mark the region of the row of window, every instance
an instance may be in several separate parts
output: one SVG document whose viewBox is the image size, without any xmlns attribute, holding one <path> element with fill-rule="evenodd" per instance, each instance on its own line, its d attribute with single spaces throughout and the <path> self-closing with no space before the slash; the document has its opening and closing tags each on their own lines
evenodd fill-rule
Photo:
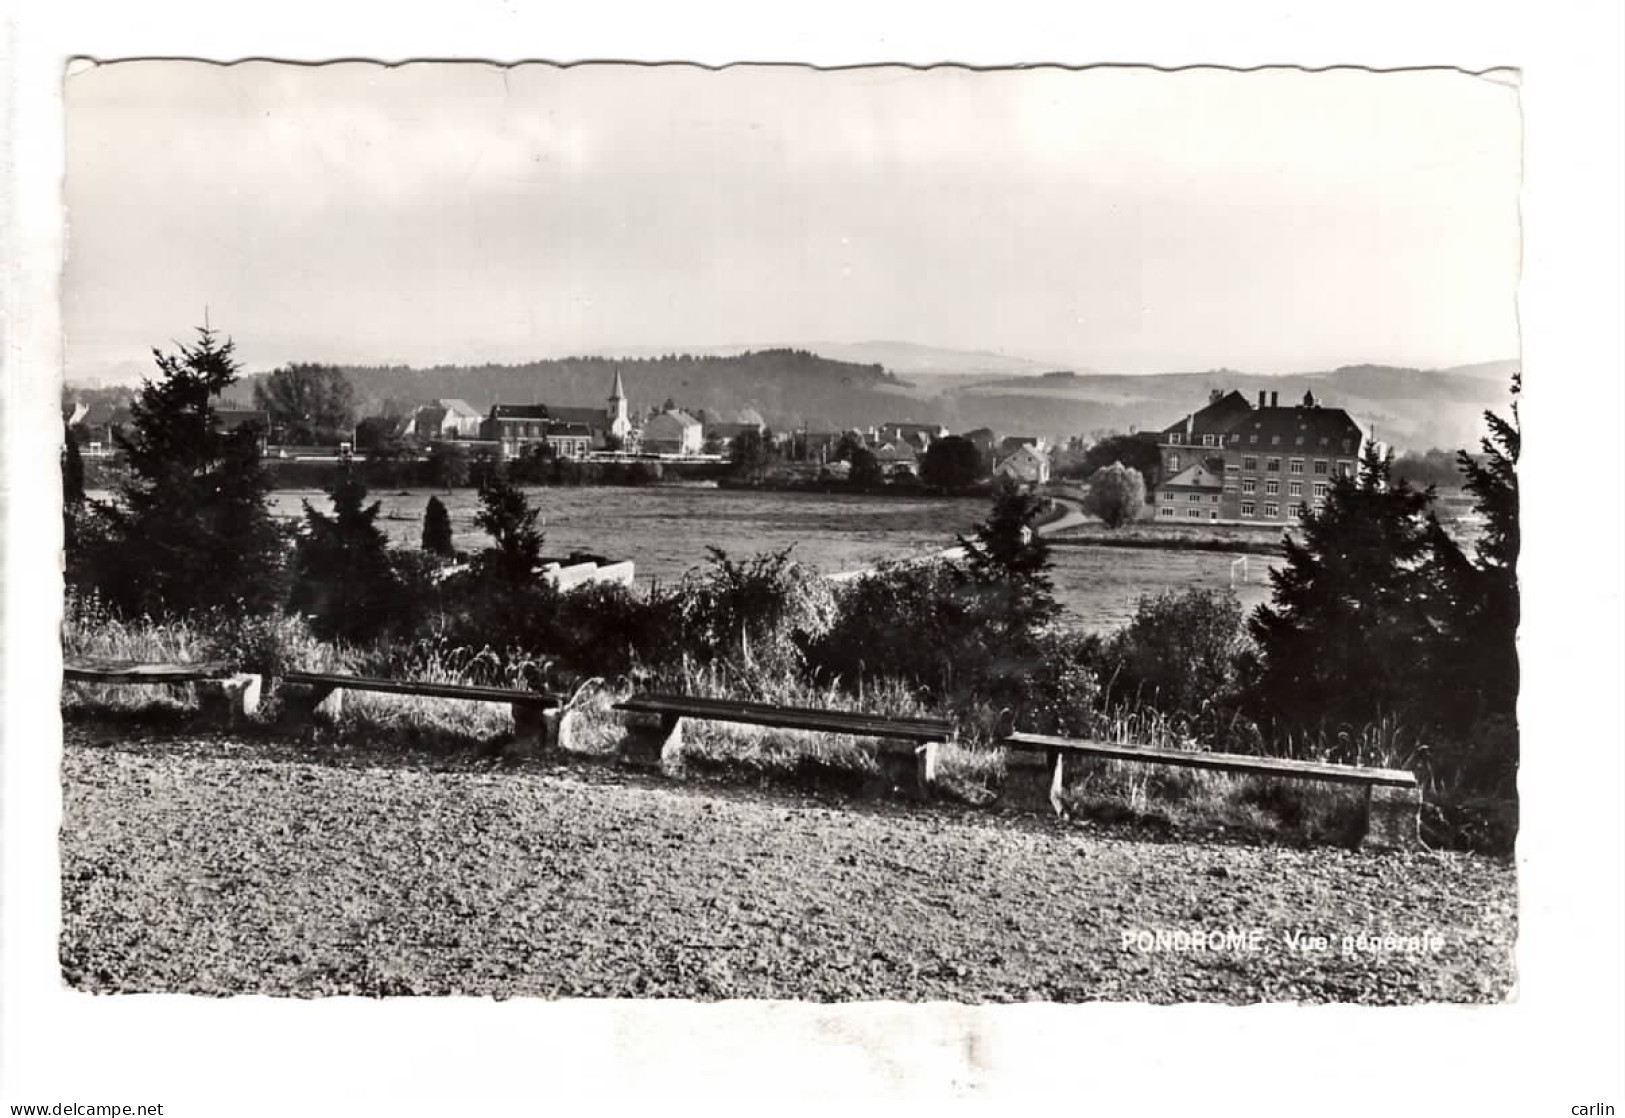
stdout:
<svg viewBox="0 0 1625 1118">
<path fill-rule="evenodd" d="M 1225 466 L 1226 473 L 1257 472 L 1259 468 L 1259 458 L 1255 456 L 1244 456 L 1240 465 L 1229 463 Z M 1319 476 L 1331 476 L 1333 464 L 1328 460 L 1314 459 L 1312 463 L 1312 474 Z M 1287 472 L 1300 475 L 1305 473 L 1306 460 L 1298 458 L 1287 459 Z M 1264 458 L 1264 472 L 1282 472 L 1282 459 L 1278 457 Z M 1336 475 L 1349 476 L 1353 470 L 1353 462 L 1340 460 L 1336 464 Z M 1177 453 L 1168 456 L 1168 468 L 1170 475 L 1178 473 L 1181 466 L 1181 458 Z"/>
<path fill-rule="evenodd" d="M 1260 516 L 1258 503 L 1253 501 L 1243 501 L 1240 505 L 1240 515 L 1244 518 L 1255 518 Z M 1277 519 L 1281 516 L 1281 506 L 1279 502 L 1264 502 L 1262 506 L 1262 517 Z M 1288 505 L 1287 516 L 1298 518 L 1305 517 L 1312 506 L 1301 502 Z M 1163 518 L 1173 518 L 1177 516 L 1176 509 L 1172 505 L 1164 504 L 1159 507 L 1159 516 Z M 1203 509 L 1186 507 L 1185 519 L 1202 519 Z M 1211 520 L 1218 520 L 1220 515 L 1218 510 L 1210 510 L 1207 518 Z M 1316 501 L 1312 507 L 1317 511 L 1322 507 L 1323 502 Z"/>
<path fill-rule="evenodd" d="M 1223 435 L 1204 434 L 1201 438 L 1201 445 L 1205 447 L 1219 447 L 1224 445 Z M 1183 433 L 1173 432 L 1168 435 L 1167 444 L 1177 446 L 1185 445 Z M 1350 453 L 1352 440 L 1346 438 L 1340 440 L 1342 453 Z M 1230 435 L 1229 441 L 1231 445 L 1240 445 L 1241 437 L 1239 433 Z M 1318 445 L 1324 447 L 1332 445 L 1328 436 L 1319 436 Z M 1305 436 L 1300 435 L 1295 437 L 1294 446 L 1304 446 L 1306 442 Z M 1280 445 L 1282 440 L 1278 434 L 1270 437 L 1270 445 Z M 1258 445 L 1259 435 L 1253 434 L 1248 437 L 1249 445 Z"/>
<path fill-rule="evenodd" d="M 1258 491 L 1258 478 L 1242 478 L 1239 491 L 1250 494 Z M 1305 482 L 1293 480 L 1288 483 L 1288 496 L 1303 496 Z M 1267 479 L 1264 484 L 1264 491 L 1268 496 L 1280 493 L 1281 481 L 1274 479 Z M 1315 482 L 1312 488 L 1313 495 L 1318 498 L 1323 498 L 1329 493 L 1329 484 L 1324 482 Z M 1235 491 L 1235 486 L 1227 484 L 1225 488 L 1229 491 Z"/>
</svg>

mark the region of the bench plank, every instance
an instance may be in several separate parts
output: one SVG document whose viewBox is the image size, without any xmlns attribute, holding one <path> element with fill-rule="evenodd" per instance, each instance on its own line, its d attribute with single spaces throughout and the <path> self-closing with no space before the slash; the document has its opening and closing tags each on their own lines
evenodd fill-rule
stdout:
<svg viewBox="0 0 1625 1118">
<path fill-rule="evenodd" d="M 1189 767 L 1258 775 L 1293 777 L 1351 784 L 1415 787 L 1417 783 L 1415 775 L 1409 771 L 1222 753 L 1201 752 L 1118 745 L 1028 733 L 1012 733 L 1001 742 L 1007 749 L 1042 750 L 1122 761 L 1160 763 Z"/>
<path fill-rule="evenodd" d="M 193 663 L 161 663 L 89 658 L 71 658 L 64 662 L 63 677 L 68 681 L 98 683 L 162 684 L 219 680 L 233 675 L 231 667 L 221 660 Z"/>
<path fill-rule="evenodd" d="M 544 707 L 562 706 L 562 698 L 556 694 L 477 686 L 394 680 L 325 673 L 287 672 L 280 679 L 285 683 L 322 688 L 358 690 L 421 696 L 523 704 Z"/>
<path fill-rule="evenodd" d="M 670 695 L 643 695 L 616 704 L 616 709 L 629 712 L 694 718 L 700 720 L 748 723 L 774 728 L 846 734 L 861 737 L 896 738 L 923 743 L 939 742 L 952 739 L 955 733 L 954 725 L 945 719 L 887 718 L 864 713 L 789 707 L 774 704 Z"/>
</svg>

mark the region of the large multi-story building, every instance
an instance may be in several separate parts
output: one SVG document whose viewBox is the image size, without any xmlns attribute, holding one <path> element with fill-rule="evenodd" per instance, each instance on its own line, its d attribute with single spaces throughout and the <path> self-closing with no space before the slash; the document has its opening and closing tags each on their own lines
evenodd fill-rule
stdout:
<svg viewBox="0 0 1625 1118">
<path fill-rule="evenodd" d="M 1334 477 L 1356 472 L 1366 437 L 1344 409 L 1322 407 L 1311 390 L 1298 405 L 1279 406 L 1278 394 L 1259 392 L 1256 408 L 1239 392 L 1213 391 L 1205 407 L 1158 433 L 1163 476 L 1154 496 L 1158 520 L 1246 523 L 1288 523 L 1321 506 Z"/>
</svg>

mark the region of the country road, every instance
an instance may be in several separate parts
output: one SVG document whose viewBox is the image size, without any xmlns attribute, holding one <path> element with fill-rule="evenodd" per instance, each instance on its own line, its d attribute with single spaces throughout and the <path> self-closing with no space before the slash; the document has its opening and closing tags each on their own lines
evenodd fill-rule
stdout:
<svg viewBox="0 0 1625 1118">
<path fill-rule="evenodd" d="M 416 759 L 287 741 L 70 727 L 65 740 L 61 952 L 66 982 L 85 991 L 298 994 L 461 994 L 547 997 L 953 1001 L 1496 1002 L 1511 988 L 1516 892 L 1511 866 L 1468 854 L 1371 855 L 1339 850 L 1158 842 L 968 808 L 815 799 L 789 793 L 666 781 L 578 761 L 493 769 L 487 762 Z"/>
</svg>

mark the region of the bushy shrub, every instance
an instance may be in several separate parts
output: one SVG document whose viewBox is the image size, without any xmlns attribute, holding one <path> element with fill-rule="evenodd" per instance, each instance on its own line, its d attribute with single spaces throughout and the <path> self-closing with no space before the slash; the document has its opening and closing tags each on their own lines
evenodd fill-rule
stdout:
<svg viewBox="0 0 1625 1118">
<path fill-rule="evenodd" d="M 1084 511 L 1099 518 L 1110 528 L 1118 528 L 1139 518 L 1143 513 L 1146 497 L 1145 479 L 1138 470 L 1118 462 L 1114 462 L 1096 471 L 1089 479 L 1089 488 L 1083 502 Z"/>
<path fill-rule="evenodd" d="M 1229 709 L 1238 699 L 1238 659 L 1245 646 L 1244 613 L 1232 592 L 1198 588 L 1141 598 L 1132 620 L 1109 639 L 1102 650 L 1103 669 L 1113 675 L 1118 695 L 1130 694 L 1168 716 L 1194 717 L 1215 708 Z"/>
<path fill-rule="evenodd" d="M 959 565 L 942 559 L 925 563 L 889 564 L 840 585 L 836 592 L 836 610 L 832 625 L 810 651 L 810 664 L 822 677 L 845 680 L 854 688 L 889 676 L 944 696 L 968 680 L 982 677 L 991 649 L 983 642 L 980 595 Z"/>
<path fill-rule="evenodd" d="M 758 554 L 740 561 L 733 560 L 721 549 L 711 547 L 708 570 L 684 580 L 676 599 L 684 643 L 704 662 L 717 659 L 730 661 L 750 670 L 797 671 L 804 663 L 808 650 L 828 633 L 835 619 L 834 595 L 828 582 L 815 571 L 789 558 L 791 548 Z"/>
<path fill-rule="evenodd" d="M 584 675 L 607 677 L 625 675 L 638 666 L 659 665 L 681 657 L 682 643 L 674 613 L 666 608 L 666 597 L 657 593 L 647 597 L 620 583 L 592 582 L 560 595 L 553 623 L 553 650 L 573 669 Z"/>
</svg>

